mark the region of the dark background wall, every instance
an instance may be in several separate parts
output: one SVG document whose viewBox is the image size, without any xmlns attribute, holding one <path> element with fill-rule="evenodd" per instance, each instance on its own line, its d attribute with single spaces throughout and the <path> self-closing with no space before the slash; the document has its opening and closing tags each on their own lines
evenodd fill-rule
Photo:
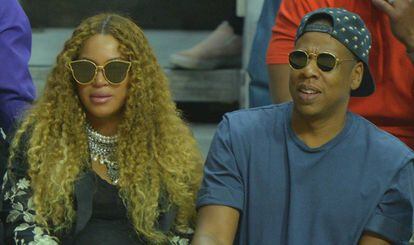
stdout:
<svg viewBox="0 0 414 245">
<path fill-rule="evenodd" d="M 22 5 L 30 19 L 31 23 L 34 28 L 51 27 L 74 27 L 84 18 L 100 12 L 108 11 L 126 14 L 136 21 L 142 28 L 151 29 L 176 29 L 197 30 L 212 29 L 234 12 L 235 4 L 235 0 L 88 0 L 20 0 Z"/>
</svg>

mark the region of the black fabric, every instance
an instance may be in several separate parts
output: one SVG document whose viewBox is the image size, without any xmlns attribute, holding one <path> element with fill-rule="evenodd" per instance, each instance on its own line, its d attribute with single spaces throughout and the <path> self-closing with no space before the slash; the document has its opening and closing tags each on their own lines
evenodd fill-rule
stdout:
<svg viewBox="0 0 414 245">
<path fill-rule="evenodd" d="M 17 123 L 5 140 L 1 136 L 1 159 L 1 163 L 0 170 L 2 175 L 0 180 L 1 184 L 1 187 L 3 187 L 3 177 L 7 170 L 10 170 L 10 174 L 16 177 L 22 176 L 26 174 L 28 170 L 27 157 L 26 153 L 28 148 L 29 136 L 32 129 L 28 128 L 27 132 L 21 136 L 21 142 L 16 153 L 15 160 L 11 166 L 8 166 L 9 148 L 12 141 L 15 136 L 16 131 L 19 126 Z M 4 204 L 4 193 L 2 189 L 0 199 L 1 197 L 0 206 L 0 218 L 2 222 L 1 227 L 2 233 L 1 231 L 3 237 L 1 241 L 4 240 L 4 244 L 14 244 L 13 239 L 13 232 L 15 228 L 15 225 L 6 225 L 6 218 L 8 214 L 8 208 Z"/>
<path fill-rule="evenodd" d="M 3 181 L 3 177 L 6 171 L 7 167 L 7 160 L 9 155 L 8 152 L 8 142 L 0 136 L 0 188 L 2 185 Z M 3 220 L 5 220 L 5 218 L 4 217 L 0 217 L 0 244 L 4 244 L 4 233 Z M 0 212 L 2 209 L 2 203 L 0 200 Z M 1 198 L 4 195 L 0 195 Z"/>
<path fill-rule="evenodd" d="M 244 35 L 243 34 L 244 20 L 244 18 L 236 16 L 235 12 L 234 14 L 230 16 L 227 20 L 229 24 L 233 29 L 234 33 L 240 36 Z"/>
<path fill-rule="evenodd" d="M 75 183 L 76 208 L 76 217 L 75 236 L 85 227 L 90 218 L 92 214 L 93 195 L 94 175 L 92 171 L 87 171 L 81 175 L 79 179 Z"/>
<path fill-rule="evenodd" d="M 109 220 L 122 219 L 127 220 L 127 211 L 124 205 L 122 200 L 119 195 L 119 191 L 117 187 L 108 183 L 108 182 L 99 177 L 97 174 L 94 174 L 94 179 L 95 185 L 93 201 L 92 219 L 102 219 Z"/>
<path fill-rule="evenodd" d="M 236 15 L 237 9 L 237 2 L 235 1 L 231 1 L 231 11 L 225 20 L 226 20 L 233 29 L 234 33 L 240 36 L 242 36 L 243 35 L 244 19 L 245 18 L 239 17 Z"/>
<path fill-rule="evenodd" d="M 9 146 L 9 144 L 1 135 L 0 138 L 0 188 L 2 185 L 3 181 L 3 177 L 6 171 L 7 167 L 7 161 L 9 154 L 8 150 Z"/>
<path fill-rule="evenodd" d="M 133 244 L 144 244 L 144 242 L 138 238 L 131 223 L 129 221 L 127 217 L 127 211 L 119 195 L 119 191 L 117 187 L 108 183 L 95 174 L 93 174 L 94 188 L 92 207 L 92 213 L 90 219 L 82 230 L 77 235 L 75 238 L 75 244 L 81 245 L 98 244 L 111 245 L 126 244 L 124 245 Z"/>
<path fill-rule="evenodd" d="M 93 244 L 106 245 L 141 245 L 148 244 L 144 241 L 139 239 L 128 220 L 119 220 L 91 219 L 83 230 L 79 234 L 75 239 L 75 245 L 89 245 Z"/>
</svg>

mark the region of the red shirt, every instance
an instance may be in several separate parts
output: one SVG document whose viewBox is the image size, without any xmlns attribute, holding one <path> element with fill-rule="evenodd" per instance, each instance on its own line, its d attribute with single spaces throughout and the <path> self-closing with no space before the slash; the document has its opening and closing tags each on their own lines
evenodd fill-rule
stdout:
<svg viewBox="0 0 414 245">
<path fill-rule="evenodd" d="M 368 97 L 352 97 L 349 106 L 350 110 L 363 116 L 384 130 L 394 135 L 414 149 L 414 66 L 408 56 L 404 45 L 396 39 L 392 33 L 388 16 L 374 6 L 370 0 L 319 0 L 315 1 L 307 0 L 283 0 L 272 31 L 272 36 L 267 55 L 267 64 L 288 64 L 288 53 L 293 49 L 296 31 L 304 14 L 323 7 L 339 7 L 344 8 L 361 16 L 372 35 L 372 46 L 369 59 L 370 70 L 376 84 L 376 91 Z"/>
</svg>

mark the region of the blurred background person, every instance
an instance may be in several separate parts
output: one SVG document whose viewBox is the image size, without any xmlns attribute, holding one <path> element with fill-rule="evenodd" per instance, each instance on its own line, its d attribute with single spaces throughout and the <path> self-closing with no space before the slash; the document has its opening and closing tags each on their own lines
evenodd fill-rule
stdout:
<svg viewBox="0 0 414 245">
<path fill-rule="evenodd" d="M 271 30 L 275 22 L 275 17 L 278 11 L 281 1 L 282 0 L 264 0 L 253 41 L 248 62 L 247 69 L 248 74 L 251 80 L 249 84 L 248 92 L 249 96 L 249 108 L 272 104 L 269 89 L 269 76 L 266 61 L 266 55 L 269 42 L 272 33 Z"/>
<path fill-rule="evenodd" d="M 220 24 L 203 40 L 192 47 L 185 50 L 179 51 L 170 55 L 169 60 L 170 64 L 175 68 L 179 68 L 193 70 L 210 70 L 212 69 L 241 67 L 242 59 L 242 49 L 244 25 L 244 18 L 237 15 L 237 4 L 241 4 L 235 0 L 231 0 L 231 7 L 225 21 Z"/>
<path fill-rule="evenodd" d="M 2 65 L 0 68 L 0 126 L 7 135 L 10 133 L 18 117 L 23 110 L 28 107 L 35 97 L 35 87 L 32 81 L 28 66 L 31 52 L 31 47 L 32 35 L 29 20 L 17 0 L 2 0 L 0 7 L 0 58 L 2 61 Z"/>
<path fill-rule="evenodd" d="M 235 67 L 240 67 L 242 58 L 243 21 L 243 18 L 236 16 L 236 10 L 232 14 L 227 21 L 223 21 L 208 37 L 201 42 L 190 48 L 173 54 L 170 56 L 169 60 L 172 65 L 177 68 L 188 69 L 205 69 L 203 70 L 213 69 Z"/>
<path fill-rule="evenodd" d="M 8 154 L 9 139 L 17 120 L 22 112 L 29 106 L 34 99 L 36 94 L 34 85 L 30 74 L 28 65 L 31 52 L 31 29 L 29 21 L 25 13 L 17 0 L 2 0 L 0 6 L 0 58 L 1 62 L 0 73 L 0 145 L 0 187 L 3 182 L 3 176 L 6 170 Z M 2 221 L 0 218 L 0 244 L 3 239 L 3 234 Z"/>
</svg>

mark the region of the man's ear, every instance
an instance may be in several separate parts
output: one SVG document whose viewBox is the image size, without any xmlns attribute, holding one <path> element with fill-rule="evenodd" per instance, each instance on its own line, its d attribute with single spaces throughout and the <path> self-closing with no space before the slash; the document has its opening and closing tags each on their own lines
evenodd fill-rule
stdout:
<svg viewBox="0 0 414 245">
<path fill-rule="evenodd" d="M 364 70 L 364 64 L 360 61 L 356 64 L 354 65 L 351 76 L 351 89 L 354 90 L 358 89 L 362 81 Z"/>
</svg>

